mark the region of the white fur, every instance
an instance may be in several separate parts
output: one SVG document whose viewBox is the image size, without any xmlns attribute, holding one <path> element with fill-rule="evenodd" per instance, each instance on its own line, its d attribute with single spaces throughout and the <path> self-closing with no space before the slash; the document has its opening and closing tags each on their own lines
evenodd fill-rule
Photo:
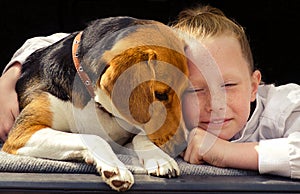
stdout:
<svg viewBox="0 0 300 194">
<path fill-rule="evenodd" d="M 83 109 L 75 108 L 71 102 L 65 102 L 49 94 L 49 98 L 53 115 L 53 129 L 49 128 L 45 128 L 35 132 L 23 147 L 19 149 L 17 154 L 23 155 L 61 160 L 83 160 L 88 163 L 94 164 L 104 181 L 114 189 L 119 191 L 129 189 L 134 182 L 133 175 L 117 157 L 113 150 L 126 149 L 123 145 L 131 135 L 129 132 L 136 132 L 135 127 L 122 119 L 119 114 L 117 118 L 111 116 L 101 109 L 99 109 L 95 106 L 95 102 L 92 98 Z M 133 146 L 136 153 L 149 174 L 159 176 L 179 176 L 179 169 L 175 160 L 165 153 L 150 141 L 146 135 L 141 135 L 145 133 L 140 131 L 140 134 L 134 137 Z M 106 97 L 105 108 L 111 107 L 110 111 L 114 109 L 109 103 Z M 123 183 L 114 185 L 114 181 Z M 109 177 L 104 175 L 109 173 Z"/>
<path fill-rule="evenodd" d="M 133 140 L 132 143 L 135 151 L 138 156 L 140 161 L 143 165 L 149 174 L 159 176 L 178 176 L 180 175 L 180 171 L 177 162 L 149 140 L 147 136 L 142 133 L 136 135 Z"/>
<path fill-rule="evenodd" d="M 57 130 L 71 132 L 75 133 L 90 134 L 94 134 L 104 138 L 107 142 L 112 143 L 117 142 L 115 143 L 121 144 L 125 143 L 130 136 L 129 131 L 133 131 L 133 127 L 121 119 L 117 120 L 117 118 L 112 117 L 104 111 L 98 109 L 95 105 L 95 100 L 91 99 L 86 106 L 82 109 L 74 107 L 71 102 L 65 102 L 49 94 L 51 105 L 51 110 L 53 113 L 53 128 Z M 125 125 L 127 126 L 126 131 L 122 126 Z M 122 125 L 120 127 L 120 122 Z"/>
<path fill-rule="evenodd" d="M 109 144 L 105 140 L 98 136 L 94 135 L 67 133 L 55 130 L 49 128 L 45 128 L 36 132 L 30 139 L 26 144 L 26 145 L 18 150 L 18 154 L 36 157 L 40 157 L 53 159 L 60 160 L 67 160 L 72 159 L 83 160 L 88 163 L 93 164 L 102 177 L 103 180 L 107 182 L 110 186 L 116 190 L 127 190 L 133 185 L 134 181 L 133 175 L 117 157 L 114 153 Z M 113 183 L 114 180 L 121 181 L 125 182 L 120 186 L 116 187 Z M 106 172 L 111 173 L 109 174 L 115 173 L 110 177 L 105 176 Z"/>
</svg>

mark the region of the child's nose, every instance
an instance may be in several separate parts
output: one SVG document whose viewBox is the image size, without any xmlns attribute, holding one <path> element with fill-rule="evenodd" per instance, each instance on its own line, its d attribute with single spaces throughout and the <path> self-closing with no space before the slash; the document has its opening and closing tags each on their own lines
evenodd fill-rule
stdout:
<svg viewBox="0 0 300 194">
<path fill-rule="evenodd" d="M 220 90 L 214 91 L 215 90 L 211 90 L 209 95 L 208 96 L 206 104 L 206 111 L 211 112 L 216 112 L 225 111 L 226 105 L 226 93 Z"/>
</svg>

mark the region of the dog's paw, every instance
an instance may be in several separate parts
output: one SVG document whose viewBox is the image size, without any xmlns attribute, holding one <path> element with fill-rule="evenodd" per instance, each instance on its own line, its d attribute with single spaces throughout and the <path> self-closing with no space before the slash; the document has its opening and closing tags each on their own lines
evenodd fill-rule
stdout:
<svg viewBox="0 0 300 194">
<path fill-rule="evenodd" d="M 122 169 L 117 168 L 113 169 L 102 169 L 102 173 L 101 173 L 103 180 L 115 190 L 120 191 L 125 191 L 131 188 L 131 187 L 134 183 L 134 179 L 132 174 L 129 170 L 125 169 Z"/>
<path fill-rule="evenodd" d="M 97 161 L 97 167 L 96 165 L 97 170 L 101 176 L 104 181 L 113 189 L 117 191 L 125 191 L 131 188 L 131 187 L 134 183 L 134 178 L 132 174 L 123 164 L 119 163 L 119 162 L 114 165 L 109 165 L 105 163 Z"/>
<path fill-rule="evenodd" d="M 84 159 L 87 164 L 91 164 L 95 166 L 97 171 L 100 175 L 101 176 L 103 181 L 108 184 L 111 188 L 117 191 L 125 191 L 131 188 L 131 187 L 134 183 L 134 178 L 132 174 L 126 167 L 117 157 L 117 156 L 112 153 L 111 155 L 107 154 L 103 154 L 101 158 L 99 155 L 93 155 L 89 153 L 91 152 L 85 151 L 84 154 Z"/>
<path fill-rule="evenodd" d="M 180 171 L 177 162 L 172 158 L 161 150 L 157 150 L 157 152 L 150 154 L 146 154 L 140 155 L 140 159 L 146 170 L 149 175 L 157 176 L 162 177 L 166 177 L 170 178 L 179 176 L 180 175 Z"/>
</svg>

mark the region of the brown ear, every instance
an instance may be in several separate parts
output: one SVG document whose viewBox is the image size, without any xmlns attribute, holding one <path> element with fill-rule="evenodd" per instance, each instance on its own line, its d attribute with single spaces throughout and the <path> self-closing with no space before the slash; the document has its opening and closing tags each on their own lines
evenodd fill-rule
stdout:
<svg viewBox="0 0 300 194">
<path fill-rule="evenodd" d="M 142 83 L 135 88 L 131 93 L 129 100 L 129 109 L 131 117 L 135 120 L 132 122 L 137 122 L 140 124 L 146 123 L 150 120 L 151 116 L 149 111 L 150 105 L 153 102 L 154 98 L 151 86 L 151 81 L 147 81 Z"/>
<path fill-rule="evenodd" d="M 113 102 L 115 106 L 124 117 L 133 122 L 143 123 L 147 122 L 150 118 L 149 109 L 149 105 L 153 102 L 154 98 L 154 94 L 153 89 L 151 85 L 154 79 L 155 81 L 155 69 L 157 54 L 154 50 L 150 48 L 140 47 L 134 47 L 136 48 L 131 48 L 123 52 L 112 59 L 109 64 L 110 64 L 105 74 L 102 78 L 101 83 L 111 97 Z"/>
<path fill-rule="evenodd" d="M 132 118 L 139 123 L 145 123 L 149 121 L 151 116 L 149 112 L 149 106 L 153 103 L 154 99 L 154 95 L 153 86 L 152 88 L 153 79 L 155 79 L 155 68 L 157 57 L 157 53 L 152 49 L 148 49 L 146 50 L 142 50 L 140 53 L 140 57 L 141 67 L 139 68 L 143 69 L 143 61 L 147 64 L 146 68 L 147 68 L 145 72 L 141 71 L 137 71 L 135 78 L 139 80 L 138 82 L 147 76 L 149 78 L 144 82 L 143 82 L 136 87 L 135 88 L 132 92 L 129 99 L 129 107 Z M 136 75 L 139 73 L 140 72 L 140 75 Z M 146 73 L 147 75 L 143 74 Z"/>
</svg>

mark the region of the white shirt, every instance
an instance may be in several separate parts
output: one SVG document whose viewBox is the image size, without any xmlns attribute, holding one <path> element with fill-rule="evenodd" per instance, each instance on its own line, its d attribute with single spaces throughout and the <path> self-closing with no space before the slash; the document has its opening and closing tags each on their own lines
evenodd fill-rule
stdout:
<svg viewBox="0 0 300 194">
<path fill-rule="evenodd" d="M 35 51 L 39 49 L 50 45 L 56 42 L 69 35 L 70 34 L 64 33 L 56 33 L 49 36 L 43 36 L 31 38 L 25 41 L 25 42 L 14 54 L 10 61 L 6 66 L 3 71 L 3 73 L 15 62 L 19 62 L 22 64 L 24 63 L 27 57 Z"/>
<path fill-rule="evenodd" d="M 248 122 L 244 128 L 240 133 L 235 135 L 233 142 L 259 142 L 258 154 L 259 156 L 259 173 L 265 173 L 272 174 L 294 178 L 300 178 L 300 86 L 296 84 L 289 84 L 275 87 L 274 85 L 263 85 L 259 87 L 256 102 L 256 108 Z"/>
</svg>

